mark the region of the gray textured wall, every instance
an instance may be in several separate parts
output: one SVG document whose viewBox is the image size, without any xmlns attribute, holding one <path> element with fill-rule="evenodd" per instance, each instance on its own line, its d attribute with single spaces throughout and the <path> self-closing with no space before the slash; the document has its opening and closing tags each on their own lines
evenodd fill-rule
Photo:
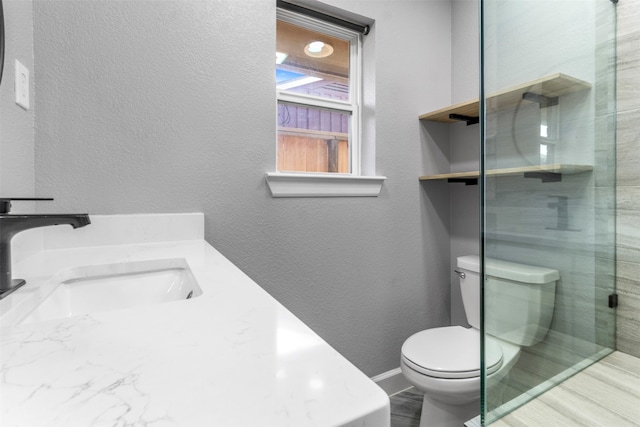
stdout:
<svg viewBox="0 0 640 427">
<path fill-rule="evenodd" d="M 452 0 L 452 104 L 479 97 L 479 3 L 475 0 Z M 458 256 L 479 254 L 480 218 L 480 186 L 467 186 L 463 184 L 450 184 L 451 200 L 451 234 L 450 238 L 451 250 L 451 323 L 468 326 L 461 297 L 458 276 L 454 272 Z M 479 169 L 479 165 L 481 138 L 479 125 L 468 126 L 463 122 L 450 125 L 450 159 L 452 172 L 460 172 Z"/>
<path fill-rule="evenodd" d="M 264 183 L 264 173 L 275 169 L 275 91 L 274 86 L 275 2 L 271 0 L 215 1 L 34 1 L 34 42 L 38 111 L 35 130 L 36 189 L 41 194 L 56 197 L 51 209 L 101 214 L 203 211 L 206 215 L 206 239 L 369 376 L 397 367 L 401 343 L 417 330 L 449 324 L 449 196 L 446 187 L 426 193 L 417 180 L 424 162 L 446 162 L 446 158 L 430 158 L 421 144 L 423 136 L 417 115 L 450 103 L 451 61 L 451 7 L 448 1 L 334 1 L 330 3 L 377 20 L 369 43 L 375 42 L 375 112 L 375 119 L 377 172 L 388 177 L 379 198 L 272 199 Z"/>
<path fill-rule="evenodd" d="M 640 228 L 637 223 L 640 212 L 640 172 L 638 165 L 640 158 L 640 132 L 638 125 L 640 118 L 640 45 L 640 2 L 633 0 L 620 0 L 618 7 L 618 71 L 617 162 L 617 291 L 619 295 L 619 307 L 617 313 L 617 349 L 640 358 Z"/>
<path fill-rule="evenodd" d="M 373 375 L 397 366 L 397 355 L 402 341 L 415 330 L 448 323 L 450 261 L 474 246 L 476 212 L 459 208 L 478 196 L 475 188 L 435 184 L 427 190 L 414 179 L 426 168 L 464 168 L 469 151 L 450 152 L 451 146 L 441 144 L 442 136 L 468 144 L 474 137 L 465 126 L 420 128 L 415 117 L 420 113 L 475 96 L 471 76 L 477 43 L 468 41 L 459 30 L 472 34 L 474 1 L 466 0 L 418 2 L 352 1 L 346 0 L 329 2 L 375 19 L 377 91 L 377 170 L 389 178 L 379 199 L 272 200 L 264 186 L 263 172 L 274 169 L 273 55 L 275 12 L 271 1 L 163 2 L 54 2 L 34 1 L 36 70 L 32 64 L 31 1 L 4 0 L 7 29 L 7 62 L 0 92 L 0 195 L 32 195 L 34 190 L 34 158 L 33 113 L 36 109 L 37 194 L 54 196 L 58 200 L 43 210 L 79 210 L 102 213 L 203 211 L 207 216 L 207 239 L 368 374 Z M 622 297 L 618 320 L 618 349 L 634 354 L 640 348 L 637 321 L 640 304 L 636 239 L 638 180 L 634 157 L 625 155 L 618 160 L 618 289 Z M 630 0 L 619 1 L 619 151 L 637 154 L 638 76 L 637 27 L 638 3 Z M 27 113 L 13 103 L 13 61 L 17 56 L 32 71 L 32 108 Z M 456 287 L 450 301 L 452 323 L 464 323 Z M 425 146 L 438 143 L 439 153 Z"/>
<path fill-rule="evenodd" d="M 34 188 L 34 135 L 33 124 L 35 107 L 33 91 L 30 98 L 31 108 L 25 111 L 15 103 L 14 81 L 15 73 L 15 60 L 17 59 L 29 69 L 31 74 L 31 84 L 33 80 L 33 72 L 32 3 L 28 1 L 7 0 L 3 2 L 5 19 L 5 60 L 3 77 L 0 86 L 0 197 L 28 197 L 33 196 Z M 19 212 L 23 208 L 31 206 L 24 204 L 16 204 L 14 212 Z"/>
</svg>

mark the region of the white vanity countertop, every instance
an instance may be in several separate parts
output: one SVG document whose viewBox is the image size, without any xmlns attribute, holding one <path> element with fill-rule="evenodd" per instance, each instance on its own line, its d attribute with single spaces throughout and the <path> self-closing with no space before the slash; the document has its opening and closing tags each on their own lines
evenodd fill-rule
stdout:
<svg viewBox="0 0 640 427">
<path fill-rule="evenodd" d="M 92 228 L 73 230 L 69 226 L 47 227 L 42 250 L 14 264 L 14 277 L 27 278 L 27 285 L 14 293 L 15 300 L 62 269 L 80 266 L 154 259 L 185 258 L 204 294 L 192 299 L 11 327 L 6 315 L 11 300 L 3 301 L 1 341 L 0 425 L 37 427 L 112 426 L 261 426 L 389 426 L 389 400 L 381 389 L 297 318 L 200 237 L 204 224 L 202 214 L 179 214 L 175 215 L 92 217 Z M 192 228 L 188 233 L 167 233 L 167 222 Z M 96 237 L 103 230 L 113 230 L 115 225 L 121 233 L 120 237 L 108 232 Z M 137 224 L 128 230 L 121 224 Z"/>
</svg>

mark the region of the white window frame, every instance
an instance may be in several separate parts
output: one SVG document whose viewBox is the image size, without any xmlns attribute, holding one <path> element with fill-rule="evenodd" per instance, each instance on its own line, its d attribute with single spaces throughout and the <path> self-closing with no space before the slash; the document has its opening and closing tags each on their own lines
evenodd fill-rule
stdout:
<svg viewBox="0 0 640 427">
<path fill-rule="evenodd" d="M 284 172 L 268 172 L 266 178 L 273 197 L 328 197 L 379 196 L 385 176 L 362 176 L 362 118 L 361 114 L 362 86 L 362 35 L 356 31 L 350 30 L 331 23 L 286 10 L 277 8 L 277 19 L 349 41 L 350 47 L 349 102 L 325 98 L 283 90 L 276 89 L 276 110 L 279 101 L 350 114 L 349 135 L 349 155 L 350 173 Z M 278 152 L 276 140 L 276 154 Z"/>
</svg>

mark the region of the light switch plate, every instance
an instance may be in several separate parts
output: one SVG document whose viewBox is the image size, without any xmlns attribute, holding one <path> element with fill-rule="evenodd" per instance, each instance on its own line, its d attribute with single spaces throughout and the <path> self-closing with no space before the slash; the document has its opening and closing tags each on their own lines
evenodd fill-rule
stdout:
<svg viewBox="0 0 640 427">
<path fill-rule="evenodd" d="M 28 110 L 30 105 L 29 102 L 29 71 L 23 64 L 16 60 L 15 63 L 15 86 L 14 86 L 16 98 L 16 104 L 17 104 L 26 110 Z"/>
</svg>

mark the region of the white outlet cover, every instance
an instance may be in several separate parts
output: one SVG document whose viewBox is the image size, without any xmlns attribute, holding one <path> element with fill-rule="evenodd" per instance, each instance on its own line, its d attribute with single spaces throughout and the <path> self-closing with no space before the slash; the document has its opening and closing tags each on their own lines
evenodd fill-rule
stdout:
<svg viewBox="0 0 640 427">
<path fill-rule="evenodd" d="M 29 71 L 23 64 L 16 60 L 15 63 L 15 84 L 14 86 L 16 98 L 16 104 L 17 104 L 26 110 L 28 110 L 30 106 L 29 101 L 30 98 L 29 93 Z"/>
</svg>

